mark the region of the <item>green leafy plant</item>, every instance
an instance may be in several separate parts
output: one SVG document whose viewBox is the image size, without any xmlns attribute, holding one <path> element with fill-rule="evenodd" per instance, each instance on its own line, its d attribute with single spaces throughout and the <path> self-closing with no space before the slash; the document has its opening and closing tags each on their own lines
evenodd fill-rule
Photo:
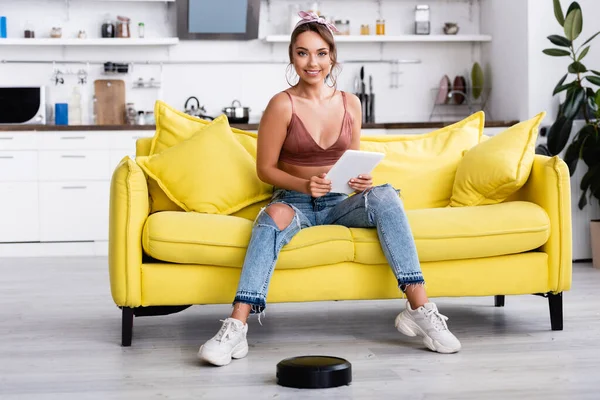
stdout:
<svg viewBox="0 0 600 400">
<path fill-rule="evenodd" d="M 572 176 L 577 168 L 578 161 L 582 159 L 589 168 L 581 180 L 580 187 L 583 192 L 578 203 L 579 208 L 583 209 L 588 203 L 588 192 L 590 198 L 600 199 L 600 90 L 593 86 L 600 86 L 600 71 L 588 69 L 582 62 L 590 50 L 590 44 L 600 33 L 596 33 L 576 48 L 574 41 L 580 37 L 583 26 L 583 14 L 580 5 L 576 2 L 571 3 L 565 15 L 559 0 L 553 0 L 555 18 L 564 30 L 564 36 L 558 35 L 548 36 L 549 41 L 559 47 L 542 50 L 544 54 L 555 57 L 570 57 L 572 61 L 568 68 L 568 72 L 560 79 L 553 92 L 553 96 L 566 91 L 565 101 L 561 104 L 557 118 L 549 130 L 546 145 L 537 146 L 536 153 L 553 156 L 562 152 L 571 136 L 574 119 L 585 119 L 585 125 L 576 133 L 565 153 L 564 160 L 569 167 Z M 575 78 L 568 83 L 568 78 Z"/>
</svg>

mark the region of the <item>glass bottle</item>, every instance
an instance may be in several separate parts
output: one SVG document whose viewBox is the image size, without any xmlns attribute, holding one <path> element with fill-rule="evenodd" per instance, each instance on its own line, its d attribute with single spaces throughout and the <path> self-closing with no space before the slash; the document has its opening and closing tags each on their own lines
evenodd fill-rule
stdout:
<svg viewBox="0 0 600 400">
<path fill-rule="evenodd" d="M 385 20 L 383 19 L 378 19 L 376 22 L 376 34 L 379 35 L 385 35 Z"/>
<path fill-rule="evenodd" d="M 145 36 L 145 24 L 142 22 L 141 21 L 138 25 L 138 37 L 140 38 L 144 38 Z"/>
<path fill-rule="evenodd" d="M 415 34 L 419 34 L 428 35 L 430 34 L 430 7 L 427 5 L 417 5 L 415 9 Z"/>
</svg>

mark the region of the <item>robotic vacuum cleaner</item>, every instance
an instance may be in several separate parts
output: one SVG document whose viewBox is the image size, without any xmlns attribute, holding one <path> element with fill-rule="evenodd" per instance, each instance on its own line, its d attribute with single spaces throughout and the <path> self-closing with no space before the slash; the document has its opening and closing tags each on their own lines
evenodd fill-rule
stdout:
<svg viewBox="0 0 600 400">
<path fill-rule="evenodd" d="M 350 384 L 352 379 L 351 368 L 351 364 L 345 359 L 336 357 L 311 355 L 288 358 L 281 361 L 277 364 L 277 383 L 282 386 L 296 388 L 331 388 Z"/>
</svg>

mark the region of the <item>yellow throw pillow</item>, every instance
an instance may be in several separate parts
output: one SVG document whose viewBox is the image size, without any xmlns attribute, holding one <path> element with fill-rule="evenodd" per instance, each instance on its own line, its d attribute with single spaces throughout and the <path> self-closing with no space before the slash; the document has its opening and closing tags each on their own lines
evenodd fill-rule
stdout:
<svg viewBox="0 0 600 400">
<path fill-rule="evenodd" d="M 157 182 L 160 187 L 173 202 L 186 211 L 193 211 L 214 214 L 231 214 L 249 205 L 269 198 L 272 193 L 272 187 L 260 181 L 256 173 L 256 164 L 254 159 L 235 138 L 225 116 L 222 115 L 200 129 L 190 138 L 164 150 L 160 153 L 145 157 L 137 157 L 136 161 L 149 177 Z"/>
<path fill-rule="evenodd" d="M 172 107 L 160 100 L 155 102 L 154 112 L 156 123 L 156 131 L 151 144 L 149 155 L 156 154 L 189 138 L 197 132 L 203 126 L 212 122 L 210 121 L 191 116 Z M 258 134 L 234 128 L 230 130 L 235 134 L 234 136 L 251 155 L 256 159 L 256 143 L 257 135 Z"/>
<path fill-rule="evenodd" d="M 156 121 L 156 131 L 154 136 L 149 143 L 148 148 L 138 149 L 137 156 L 158 154 L 164 150 L 192 137 L 199 130 L 212 122 L 191 116 L 174 108 L 162 101 L 156 101 L 154 109 Z M 179 211 L 183 210 L 166 195 L 154 179 L 148 178 L 148 185 L 149 195 L 150 197 L 151 213 L 163 211 Z M 235 137 L 250 154 L 256 160 L 257 134 L 233 128 L 230 128 Z"/>
<path fill-rule="evenodd" d="M 484 128 L 485 117 L 483 112 L 478 112 L 458 122 L 426 134 L 415 134 L 368 136 L 362 136 L 360 146 L 362 150 L 383 152 L 387 155 L 372 173 L 374 185 L 389 183 L 401 191 L 401 196 L 407 210 L 440 207 L 446 207 L 449 203 L 452 192 L 452 187 L 457 168 L 463 156 L 463 152 L 472 148 L 478 144 Z"/>
<path fill-rule="evenodd" d="M 535 154 L 535 146 L 539 126 L 545 115 L 544 111 L 533 118 L 515 125 L 493 137 L 482 142 L 467 152 L 459 164 L 454 182 L 450 206 L 470 206 L 500 203 L 523 186 L 529 177 Z"/>
</svg>

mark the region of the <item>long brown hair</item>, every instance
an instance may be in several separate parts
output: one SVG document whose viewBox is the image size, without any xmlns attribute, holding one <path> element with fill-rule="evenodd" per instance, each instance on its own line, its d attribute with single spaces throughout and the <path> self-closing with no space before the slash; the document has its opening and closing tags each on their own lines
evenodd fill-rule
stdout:
<svg viewBox="0 0 600 400">
<path fill-rule="evenodd" d="M 337 60 L 337 47 L 332 33 L 326 26 L 316 22 L 309 22 L 311 23 L 306 23 L 299 26 L 292 32 L 291 37 L 290 44 L 288 49 L 290 65 L 293 65 L 294 47 L 298 36 L 302 33 L 310 31 L 315 32 L 329 45 L 329 54 L 332 64 L 330 73 L 328 75 L 333 83 L 333 87 L 337 89 L 337 77 L 341 68 Z"/>
</svg>

